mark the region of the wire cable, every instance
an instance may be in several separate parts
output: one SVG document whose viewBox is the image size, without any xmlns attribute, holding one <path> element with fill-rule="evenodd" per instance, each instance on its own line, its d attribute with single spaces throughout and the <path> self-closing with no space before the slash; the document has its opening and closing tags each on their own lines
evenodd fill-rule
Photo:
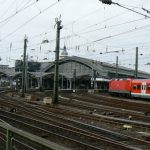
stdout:
<svg viewBox="0 0 150 150">
<path fill-rule="evenodd" d="M 115 27 L 127 24 L 131 24 L 130 23 L 141 21 L 146 19 L 144 18 L 140 18 L 142 19 L 138 19 L 129 21 L 122 23 L 116 24 L 109 26 L 104 27 L 97 29 L 85 32 L 77 33 L 80 34 L 85 34 L 97 31 L 101 30 Z"/>
<path fill-rule="evenodd" d="M 119 37 L 118 36 L 126 34 L 131 33 L 135 31 L 144 29 L 150 27 L 150 25 L 144 25 L 146 26 L 141 26 L 141 27 L 129 30 L 122 32 L 117 34 L 104 37 L 93 41 L 82 44 L 81 44 L 78 46 L 83 46 L 92 44 L 93 43 L 97 43 L 101 41 L 115 37 Z"/>
<path fill-rule="evenodd" d="M 113 2 L 111 3 L 121 7 L 131 11 L 138 14 L 143 16 L 147 18 L 150 18 L 150 16 L 144 14 L 134 10 L 130 8 L 124 6 L 118 3 Z"/>
<path fill-rule="evenodd" d="M 7 38 L 15 33 L 20 29 L 33 20 L 46 11 L 57 4 L 57 3 L 61 1 L 59 0 L 55 2 L 54 3 L 49 5 L 48 7 L 44 9 L 36 15 L 31 18 L 27 21 L 21 25 L 12 32 L 8 34 L 3 38 L 0 40 L 1 41 Z"/>
<path fill-rule="evenodd" d="M 128 12 L 129 11 L 125 11 L 121 13 L 119 13 L 111 17 L 105 19 L 101 21 L 94 24 L 90 25 L 85 28 L 85 26 L 82 30 L 82 31 L 93 27 L 103 23 L 111 20 L 118 17 L 123 15 L 124 14 Z"/>
<path fill-rule="evenodd" d="M 30 7 L 38 2 L 37 0 L 36 2 L 34 2 L 27 6 L 17 11 L 8 17 L 0 21 L 0 23 L 2 23 L 8 20 L 9 20 L 21 12 Z"/>
<path fill-rule="evenodd" d="M 123 32 L 110 36 L 105 37 L 97 40 L 93 41 L 94 43 L 97 42 L 107 39 L 111 38 L 125 34 L 126 34 L 139 30 L 144 29 L 148 27 L 150 27 L 150 25 L 145 25 L 147 26 L 142 26 L 138 28 L 133 29 Z"/>
<path fill-rule="evenodd" d="M 7 8 L 4 12 L 0 17 L 1 18 L 6 15 L 7 12 L 11 10 L 8 8 L 12 7 L 13 3 L 14 5 L 15 0 L 7 7 Z"/>
</svg>

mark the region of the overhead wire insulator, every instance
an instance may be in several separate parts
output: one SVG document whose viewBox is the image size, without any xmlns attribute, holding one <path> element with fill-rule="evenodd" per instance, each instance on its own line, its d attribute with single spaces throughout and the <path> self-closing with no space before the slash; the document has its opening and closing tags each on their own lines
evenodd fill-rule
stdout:
<svg viewBox="0 0 150 150">
<path fill-rule="evenodd" d="M 105 4 L 111 5 L 112 4 L 112 0 L 98 0 Z"/>
</svg>

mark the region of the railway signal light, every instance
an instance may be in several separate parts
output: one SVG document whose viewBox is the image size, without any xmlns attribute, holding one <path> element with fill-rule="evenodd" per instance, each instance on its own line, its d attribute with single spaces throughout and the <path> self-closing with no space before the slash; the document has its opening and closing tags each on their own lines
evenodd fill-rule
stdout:
<svg viewBox="0 0 150 150">
<path fill-rule="evenodd" d="M 98 0 L 105 4 L 111 5 L 112 4 L 112 0 Z"/>
</svg>

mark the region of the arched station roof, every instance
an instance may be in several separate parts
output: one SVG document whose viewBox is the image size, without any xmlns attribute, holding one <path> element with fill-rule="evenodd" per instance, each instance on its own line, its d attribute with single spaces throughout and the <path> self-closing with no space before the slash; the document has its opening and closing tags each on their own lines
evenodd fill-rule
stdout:
<svg viewBox="0 0 150 150">
<path fill-rule="evenodd" d="M 70 57 L 68 56 L 59 60 L 59 65 L 61 69 L 62 66 L 66 67 L 70 65 L 71 64 L 77 64 L 79 68 L 79 66 L 80 66 L 84 67 L 81 69 L 82 72 L 77 71 L 77 73 L 76 77 L 84 76 L 87 75 L 92 76 L 92 75 L 95 70 L 96 74 L 96 77 L 100 77 L 110 79 L 115 77 L 116 70 L 116 66 L 115 64 L 113 65 L 108 63 L 97 61 L 90 59 L 74 56 Z M 42 77 L 40 76 L 45 77 L 51 74 L 54 74 L 54 62 L 51 62 L 46 65 L 43 66 L 39 72 L 29 72 L 30 76 L 37 78 Z M 134 77 L 135 71 L 132 69 L 120 66 L 118 68 L 118 73 L 120 77 Z M 2 71 L 0 69 L 0 72 L 9 77 L 13 77 L 14 78 L 20 75 L 21 73 L 21 72 L 9 71 L 6 70 Z M 141 78 L 150 78 L 150 73 L 139 71 L 138 73 L 138 77 Z M 60 70 L 60 75 L 61 75 L 67 78 L 72 78 L 73 76 L 73 70 L 70 74 L 66 72 L 61 72 Z"/>
<path fill-rule="evenodd" d="M 59 65 L 67 63 L 74 62 L 78 63 L 92 69 L 93 70 L 97 71 L 97 72 L 102 74 L 100 75 L 104 75 L 105 76 L 106 75 L 105 70 L 104 72 L 102 66 L 98 66 L 96 62 L 96 61 L 91 60 L 90 62 L 89 59 L 82 58 L 80 57 L 73 56 L 71 57 L 66 57 L 62 59 L 60 59 L 59 64 Z M 54 68 L 54 63 L 51 63 L 50 65 L 43 69 L 43 72 L 50 72 L 48 71 L 52 68 Z"/>
<path fill-rule="evenodd" d="M 95 71 L 97 72 L 99 77 L 110 78 L 114 78 L 114 76 L 116 72 L 116 67 L 115 63 L 114 65 L 104 62 L 97 61 L 85 58 L 74 56 L 70 57 L 66 57 L 62 59 L 60 59 L 59 64 L 59 65 L 72 62 L 75 62 L 90 68 Z M 118 68 L 118 73 L 120 76 L 121 77 L 132 77 L 130 78 L 134 77 L 135 71 L 132 69 L 120 66 Z M 141 71 L 138 72 L 138 77 L 141 78 L 150 78 L 150 73 L 145 72 Z M 54 63 L 51 63 L 49 66 L 45 67 L 42 71 L 46 73 L 50 72 L 51 69 L 54 68 Z"/>
</svg>

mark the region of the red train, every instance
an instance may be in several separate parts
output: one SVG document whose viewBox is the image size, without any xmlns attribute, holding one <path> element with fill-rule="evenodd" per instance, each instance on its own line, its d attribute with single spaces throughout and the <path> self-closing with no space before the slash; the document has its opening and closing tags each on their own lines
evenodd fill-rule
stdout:
<svg viewBox="0 0 150 150">
<path fill-rule="evenodd" d="M 109 92 L 112 94 L 117 94 L 123 96 L 129 96 L 133 97 L 148 98 L 149 100 L 150 96 L 150 79 L 114 79 L 109 82 Z"/>
</svg>

